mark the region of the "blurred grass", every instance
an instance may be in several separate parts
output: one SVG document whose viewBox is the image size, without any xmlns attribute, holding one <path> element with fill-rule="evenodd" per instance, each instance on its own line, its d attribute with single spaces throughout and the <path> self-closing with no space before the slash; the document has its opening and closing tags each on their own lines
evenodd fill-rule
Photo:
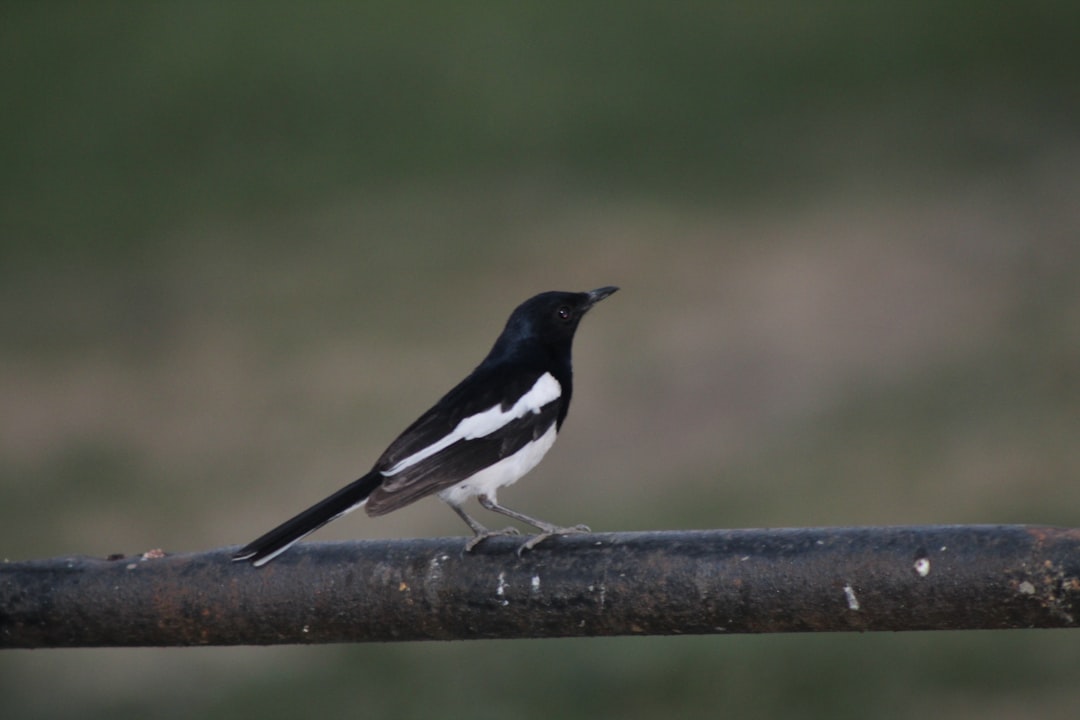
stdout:
<svg viewBox="0 0 1080 720">
<path fill-rule="evenodd" d="M 0 7 L 0 547 L 5 558 L 196 549 L 243 541 L 361 471 L 395 433 L 477 361 L 514 304 L 537 290 L 619 284 L 625 290 L 587 322 L 576 349 L 579 386 L 564 438 L 532 479 L 507 494 L 536 515 L 605 529 L 934 522 L 1051 522 L 1077 526 L 1080 258 L 1077 7 L 1074 3 L 736 3 L 373 4 L 8 3 Z M 637 639 L 393 646 L 11 653 L 0 656 L 0 716 L 337 716 L 682 716 L 926 717 L 1072 717 L 1078 656 L 1070 633 L 1012 633 Z M 360 518 L 329 527 L 318 538 L 461 533 L 457 519 L 431 501 L 376 521 Z"/>
<path fill-rule="evenodd" d="M 8 111 L 0 117 L 2 265 L 11 269 L 18 258 L 48 262 L 95 258 L 131 261 L 195 215 L 274 214 L 320 202 L 347 189 L 452 182 L 480 174 L 586 178 L 597 185 L 668 195 L 756 195 L 776 188 L 809 188 L 846 170 L 841 162 L 877 160 L 933 173 L 965 167 L 993 170 L 1023 165 L 1048 132 L 1071 134 L 1078 98 L 1070 89 L 1080 61 L 1072 47 L 1077 10 L 1067 2 L 1036 2 L 986 8 L 968 3 L 736 4 L 687 3 L 673 9 L 652 3 L 442 4 L 405 5 L 375 1 L 361 5 L 324 3 L 298 8 L 290 3 L 183 3 L 7 4 L 0 25 L 4 69 L 0 80 Z M 828 158 L 807 136 L 832 140 Z"/>
</svg>

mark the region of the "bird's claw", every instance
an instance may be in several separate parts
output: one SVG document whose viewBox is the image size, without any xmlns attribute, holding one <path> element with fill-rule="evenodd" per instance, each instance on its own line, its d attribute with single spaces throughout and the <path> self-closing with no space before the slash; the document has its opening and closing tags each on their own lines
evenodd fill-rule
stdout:
<svg viewBox="0 0 1080 720">
<path fill-rule="evenodd" d="M 507 527 L 496 531 L 486 530 L 477 533 L 471 538 L 467 542 L 464 548 L 464 552 L 470 552 L 483 541 L 492 537 L 512 535 L 520 535 L 520 531 L 515 527 Z"/>
<path fill-rule="evenodd" d="M 545 530 L 533 536 L 521 545 L 517 551 L 518 557 L 522 556 L 525 551 L 533 549 L 537 545 L 545 540 L 555 536 L 573 534 L 589 533 L 591 530 L 587 525 L 580 524 L 572 527 L 554 527 Z"/>
</svg>

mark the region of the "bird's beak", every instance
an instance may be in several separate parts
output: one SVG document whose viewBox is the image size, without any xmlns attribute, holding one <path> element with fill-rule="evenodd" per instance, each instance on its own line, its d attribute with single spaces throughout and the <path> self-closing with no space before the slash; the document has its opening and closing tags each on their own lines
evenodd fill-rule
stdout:
<svg viewBox="0 0 1080 720">
<path fill-rule="evenodd" d="M 589 299 L 588 306 L 590 308 L 594 305 L 617 291 L 619 288 L 615 286 L 606 286 L 591 291 L 587 293 Z"/>
</svg>

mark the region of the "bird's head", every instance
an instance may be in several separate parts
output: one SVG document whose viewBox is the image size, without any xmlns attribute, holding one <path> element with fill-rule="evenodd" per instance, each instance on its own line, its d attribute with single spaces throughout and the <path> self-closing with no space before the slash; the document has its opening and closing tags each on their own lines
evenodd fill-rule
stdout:
<svg viewBox="0 0 1080 720">
<path fill-rule="evenodd" d="M 539 345 L 554 352 L 569 351 L 574 334 L 582 318 L 594 305 L 618 290 L 615 286 L 606 286 L 587 292 L 566 292 L 552 291 L 539 294 L 525 301 L 513 311 L 502 334 L 496 344 L 496 349 L 511 353 L 514 348 Z"/>
</svg>

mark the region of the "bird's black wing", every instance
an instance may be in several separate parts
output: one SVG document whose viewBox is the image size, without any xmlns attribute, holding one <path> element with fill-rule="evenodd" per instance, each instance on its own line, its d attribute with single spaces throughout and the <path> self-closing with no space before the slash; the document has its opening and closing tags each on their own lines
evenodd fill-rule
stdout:
<svg viewBox="0 0 1080 720">
<path fill-rule="evenodd" d="M 518 368 L 516 372 L 507 367 L 482 364 L 402 432 L 387 448 L 375 463 L 374 470 L 385 471 L 401 461 L 438 442 L 454 431 L 462 420 L 496 407 L 507 410 L 524 394 L 531 389 L 545 372 L 541 369 Z"/>
<path fill-rule="evenodd" d="M 561 398 L 552 401 L 538 410 L 513 420 L 491 433 L 482 437 L 460 440 L 388 477 L 369 496 L 364 510 L 370 515 L 376 516 L 395 510 L 428 495 L 445 489 L 516 453 L 529 443 L 541 438 L 555 424 L 560 411 Z"/>
</svg>

